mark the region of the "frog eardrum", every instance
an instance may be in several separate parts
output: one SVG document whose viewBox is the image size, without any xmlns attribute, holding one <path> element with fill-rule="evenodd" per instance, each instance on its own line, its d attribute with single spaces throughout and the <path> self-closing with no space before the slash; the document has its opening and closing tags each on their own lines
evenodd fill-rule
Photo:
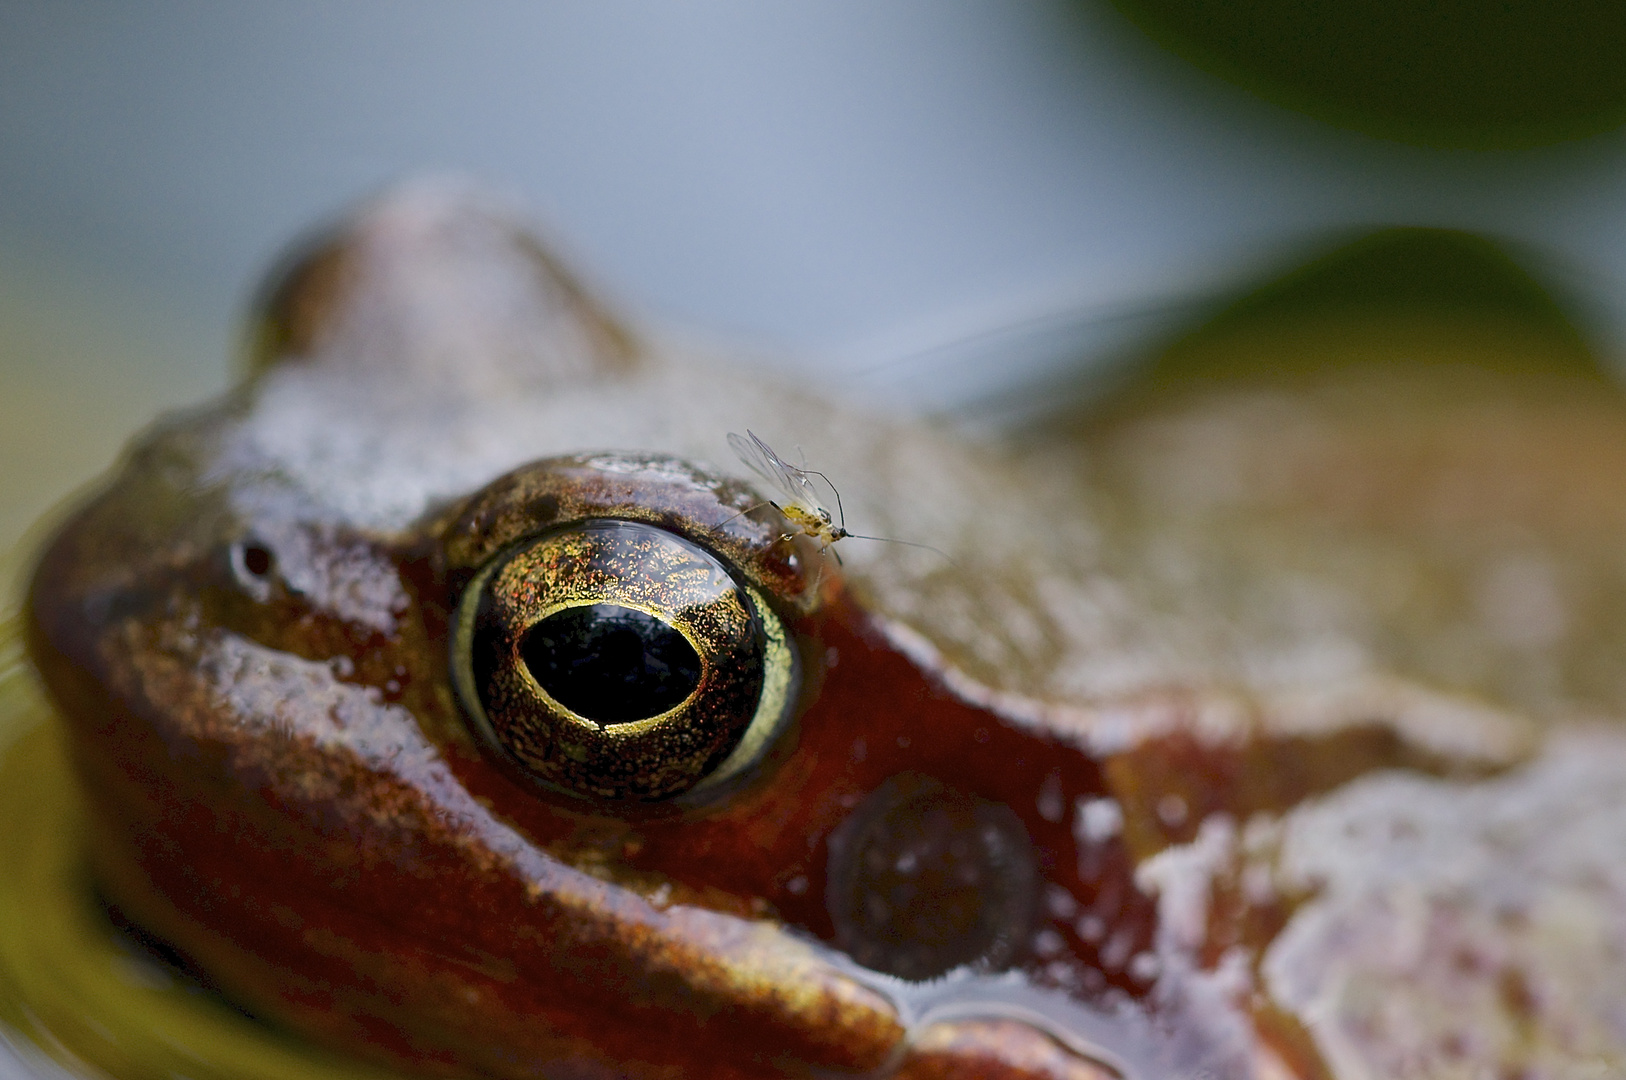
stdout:
<svg viewBox="0 0 1626 1080">
<path fill-rule="evenodd" d="M 743 512 L 761 513 L 726 484 L 674 462 L 623 454 L 536 462 L 478 494 L 450 531 L 454 562 L 497 548 L 473 569 L 458 601 L 451 636 L 451 677 L 471 728 L 509 770 L 550 792 L 600 799 L 657 800 L 719 786 L 759 761 L 792 712 L 798 673 L 794 646 L 766 591 L 797 592 L 796 558 L 776 575 L 762 555 L 788 542 Z"/>
</svg>

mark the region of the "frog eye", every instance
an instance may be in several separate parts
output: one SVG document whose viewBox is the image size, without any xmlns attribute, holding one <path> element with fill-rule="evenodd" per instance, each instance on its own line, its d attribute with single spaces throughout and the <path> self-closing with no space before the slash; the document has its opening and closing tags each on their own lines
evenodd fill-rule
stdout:
<svg viewBox="0 0 1626 1080">
<path fill-rule="evenodd" d="M 481 566 L 462 595 L 452 637 L 452 674 L 458 696 L 478 735 L 512 767 L 547 789 L 593 798 L 657 800 L 721 784 L 761 758 L 790 712 L 796 673 L 794 649 L 780 620 L 758 591 L 737 579 L 719 558 L 671 531 L 638 522 L 600 519 L 581 522 L 518 543 Z"/>
</svg>

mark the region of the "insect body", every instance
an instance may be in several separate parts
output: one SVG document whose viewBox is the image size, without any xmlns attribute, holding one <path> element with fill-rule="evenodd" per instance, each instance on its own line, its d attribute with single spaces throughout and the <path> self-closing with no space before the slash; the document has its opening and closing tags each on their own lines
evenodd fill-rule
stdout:
<svg viewBox="0 0 1626 1080">
<path fill-rule="evenodd" d="M 838 491 L 823 473 L 790 465 L 760 438 L 748 430 L 745 437 L 733 432 L 728 435 L 729 443 L 741 461 L 769 483 L 785 500 L 771 503 L 789 521 L 826 548 L 835 542 L 853 535 L 846 529 Z M 834 518 L 820 498 L 811 479 L 815 475 L 828 484 L 837 501 L 837 513 Z"/>
</svg>

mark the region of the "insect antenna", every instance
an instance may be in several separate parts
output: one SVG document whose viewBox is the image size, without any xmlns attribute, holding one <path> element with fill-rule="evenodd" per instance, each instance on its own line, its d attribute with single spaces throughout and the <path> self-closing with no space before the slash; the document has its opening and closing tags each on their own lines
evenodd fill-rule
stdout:
<svg viewBox="0 0 1626 1080">
<path fill-rule="evenodd" d="M 844 510 L 839 490 L 826 474 L 818 470 L 805 468 L 801 470 L 808 475 L 817 476 L 825 482 L 834 496 L 837 503 L 838 527 L 835 531 L 835 539 L 849 538 L 899 544 L 931 551 L 943 557 L 952 565 L 957 565 L 952 557 L 937 547 L 928 544 L 895 538 L 852 533 L 845 526 Z M 839 553 L 832 548 L 832 553 L 836 558 L 839 566 L 841 562 Z"/>
<path fill-rule="evenodd" d="M 817 476 L 823 480 L 830 489 L 837 502 L 839 531 L 843 537 L 856 535 L 848 532 L 845 527 L 844 510 L 839 490 L 824 472 L 816 470 L 803 468 L 803 472 L 808 475 Z M 863 537 L 867 539 L 880 539 L 869 537 Z"/>
<path fill-rule="evenodd" d="M 958 562 L 944 550 L 928 544 L 902 539 L 851 533 L 843 530 L 843 538 L 858 539 L 897 544 L 930 551 L 944 558 L 950 565 L 959 566 Z"/>
<path fill-rule="evenodd" d="M 948 553 L 933 545 L 888 537 L 852 533 L 846 528 L 844 504 L 839 489 L 825 473 L 808 467 L 805 451 L 798 444 L 797 451 L 802 463 L 800 467 L 788 464 L 763 440 L 748 429 L 745 437 L 730 432 L 727 440 L 742 463 L 792 498 L 792 506 L 784 507 L 777 503 L 768 503 L 794 519 L 802 531 L 822 541 L 822 547 L 833 555 L 838 565 L 844 564 L 840 554 L 833 546 L 836 542 L 849 537 L 914 547 L 934 552 L 953 565 L 958 565 Z M 834 525 L 809 477 L 817 477 L 825 483 L 836 500 L 837 513 Z M 803 515 L 814 521 L 811 526 L 802 520 Z"/>
<path fill-rule="evenodd" d="M 923 543 L 894 538 L 852 533 L 846 529 L 844 510 L 839 489 L 824 472 L 805 467 L 805 453 L 803 453 L 804 466 L 800 471 L 810 476 L 817 476 L 825 482 L 834 496 L 837 504 L 838 527 L 835 531 L 837 539 L 847 538 L 899 544 L 931 551 L 943 557 L 952 565 L 957 565 L 952 557 L 937 547 Z M 832 552 L 836 557 L 839 566 L 841 562 L 839 554 L 832 548 Z"/>
</svg>

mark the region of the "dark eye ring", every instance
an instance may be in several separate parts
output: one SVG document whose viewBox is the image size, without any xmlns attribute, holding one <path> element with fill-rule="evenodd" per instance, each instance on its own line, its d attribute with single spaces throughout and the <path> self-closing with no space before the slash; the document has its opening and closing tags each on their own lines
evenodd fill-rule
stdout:
<svg viewBox="0 0 1626 1080">
<path fill-rule="evenodd" d="M 453 683 L 474 730 L 510 766 L 545 789 L 596 799 L 658 800 L 722 784 L 758 761 L 788 717 L 796 693 L 795 649 L 780 619 L 757 589 L 737 579 L 718 557 L 675 533 L 645 523 L 594 518 L 530 538 L 496 555 L 476 572 L 459 603 L 451 640 Z"/>
</svg>

